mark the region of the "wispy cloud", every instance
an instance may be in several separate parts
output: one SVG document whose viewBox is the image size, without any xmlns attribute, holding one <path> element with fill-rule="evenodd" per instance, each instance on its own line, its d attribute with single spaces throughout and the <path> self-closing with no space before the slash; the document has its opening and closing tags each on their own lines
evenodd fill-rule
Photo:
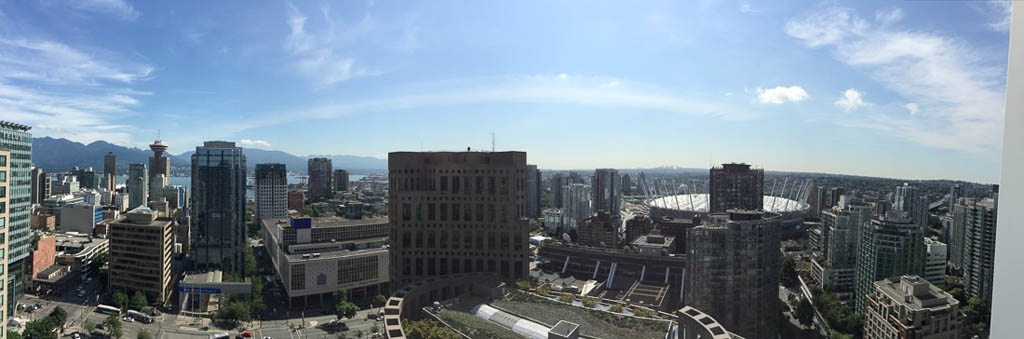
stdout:
<svg viewBox="0 0 1024 339">
<path fill-rule="evenodd" d="M 756 92 L 758 96 L 758 100 L 762 103 L 775 104 L 782 104 L 788 102 L 798 102 L 807 98 L 808 96 L 807 92 L 800 86 L 791 86 L 787 87 L 781 86 L 776 86 L 778 87 L 767 89 L 757 88 Z"/>
<path fill-rule="evenodd" d="M 919 107 L 918 104 L 914 103 L 908 103 L 903 106 L 912 114 L 912 115 L 917 113 L 919 111 Z"/>
<path fill-rule="evenodd" d="M 308 30 L 308 18 L 293 3 L 289 2 L 287 23 L 290 28 L 290 32 L 284 44 L 284 50 L 295 58 L 295 67 L 306 76 L 311 77 L 319 86 L 327 86 L 358 77 L 380 74 L 378 72 L 364 68 L 356 64 L 356 58 L 344 54 L 340 47 L 354 35 L 359 35 L 372 26 L 372 20 L 367 14 L 361 22 L 340 31 L 335 24 L 328 8 L 321 9 L 326 28 L 311 34 Z"/>
<path fill-rule="evenodd" d="M 75 0 L 68 3 L 71 7 L 79 10 L 91 12 L 99 14 L 105 14 L 112 15 L 120 19 L 125 20 L 132 21 L 138 18 L 141 13 L 129 4 L 122 0 Z"/>
<path fill-rule="evenodd" d="M 988 1 L 983 1 L 969 2 L 974 10 L 990 18 L 986 26 L 995 31 L 1005 33 L 1009 33 L 1010 29 L 1012 6 L 1013 1 L 1005 0 L 990 0 Z"/>
<path fill-rule="evenodd" d="M 834 104 L 845 109 L 847 111 L 871 105 L 870 103 L 864 101 L 861 93 L 856 90 L 851 88 L 844 91 L 842 94 L 841 98 L 837 100 Z"/>
<path fill-rule="evenodd" d="M 272 145 L 268 142 L 263 140 L 257 139 L 252 140 L 248 139 L 241 139 L 240 142 L 243 145 L 252 146 L 269 147 Z"/>
<path fill-rule="evenodd" d="M 739 4 L 739 8 L 740 12 L 745 13 L 751 14 L 760 12 L 760 11 L 753 8 L 751 6 L 749 2 L 742 2 Z"/>
<path fill-rule="evenodd" d="M 913 104 L 902 106 L 915 114 L 884 112 L 851 116 L 836 121 L 846 125 L 877 129 L 907 139 L 924 146 L 978 152 L 997 156 L 1001 143 L 1005 69 L 999 61 L 980 55 L 966 41 L 953 37 L 888 25 L 884 14 L 875 25 L 859 17 L 850 9 L 827 4 L 804 16 L 790 20 L 786 25 L 786 32 L 812 48 L 830 47 L 835 59 L 854 68 L 865 71 L 876 81 Z"/>
<path fill-rule="evenodd" d="M 121 58 L 108 52 L 92 49 L 87 52 L 55 41 L 31 38 L 0 38 L 0 115 L 6 119 L 35 126 L 44 135 L 66 138 L 85 143 L 101 139 L 117 143 L 131 145 L 131 127 L 114 123 L 114 117 L 120 118 L 133 115 L 133 110 L 141 104 L 140 98 L 152 94 L 127 87 L 138 81 L 147 79 L 154 67 Z"/>
<path fill-rule="evenodd" d="M 111 56 L 107 52 L 95 50 L 88 53 L 58 42 L 40 39 L 20 38 L 0 38 L 0 77 L 53 84 L 70 85 L 96 85 L 105 81 L 129 83 L 148 77 L 155 69 L 151 66 L 135 63 Z M 112 60 L 101 59 L 100 55 L 108 55 Z"/>
<path fill-rule="evenodd" d="M 251 119 L 237 126 L 237 132 L 258 127 L 269 126 L 296 119 L 331 119 L 357 114 L 403 111 L 429 107 L 475 104 L 567 104 L 624 108 L 716 117 L 729 120 L 748 120 L 757 117 L 754 113 L 744 109 L 729 106 L 713 100 L 704 100 L 716 96 L 682 92 L 658 86 L 614 78 L 562 74 L 548 75 L 527 75 L 446 80 L 424 84 L 409 85 L 384 91 L 388 96 L 368 98 L 339 98 L 337 102 L 285 112 L 278 112 Z M 607 86 L 613 82 L 616 86 Z"/>
<path fill-rule="evenodd" d="M 875 14 L 875 20 L 882 25 L 888 25 L 893 24 L 901 20 L 904 16 L 902 10 L 898 8 L 889 9 L 877 10 Z"/>
</svg>

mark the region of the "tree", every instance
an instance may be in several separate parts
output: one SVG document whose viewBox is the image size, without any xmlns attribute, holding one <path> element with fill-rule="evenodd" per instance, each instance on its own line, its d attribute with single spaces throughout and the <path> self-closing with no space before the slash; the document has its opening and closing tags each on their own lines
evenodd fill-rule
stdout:
<svg viewBox="0 0 1024 339">
<path fill-rule="evenodd" d="M 143 307 L 145 307 L 149 305 L 148 301 L 145 295 L 140 291 L 136 291 L 132 296 L 130 302 L 131 307 L 137 310 L 141 311 Z"/>
<path fill-rule="evenodd" d="M 108 329 L 108 332 L 112 337 L 120 339 L 123 335 L 121 321 L 116 314 L 111 314 L 105 321 L 106 325 Z"/>
<path fill-rule="evenodd" d="M 333 293 L 334 298 L 337 304 L 338 303 L 348 301 L 348 294 L 347 289 L 343 288 L 342 288 L 337 291 Z"/>
<path fill-rule="evenodd" d="M 257 273 L 257 263 L 253 248 L 252 246 L 245 246 L 245 276 L 250 277 L 255 277 Z"/>
<path fill-rule="evenodd" d="M 240 322 L 251 320 L 251 306 L 246 302 L 239 300 L 232 299 L 227 304 L 222 307 L 216 317 L 218 319 L 232 325 L 236 325 Z"/>
<path fill-rule="evenodd" d="M 33 321 L 26 324 L 22 335 L 24 338 L 41 339 L 57 339 L 57 334 L 53 331 L 55 327 L 52 322 L 52 318 L 48 317 L 46 318 Z"/>
<path fill-rule="evenodd" d="M 372 301 L 372 305 L 377 308 L 383 307 L 388 299 L 384 296 L 379 294 L 374 297 Z"/>
<path fill-rule="evenodd" d="M 350 302 L 346 301 L 340 301 L 335 307 L 335 314 L 340 321 L 343 317 L 344 318 L 350 319 L 356 316 L 357 309 L 356 305 Z"/>
<path fill-rule="evenodd" d="M 592 308 L 596 306 L 597 305 L 597 301 L 595 298 L 591 297 L 583 297 L 582 302 L 585 307 Z"/>
<path fill-rule="evenodd" d="M 807 299 L 801 298 L 796 309 L 796 316 L 800 323 L 806 326 L 811 326 L 813 321 L 814 313 L 813 307 Z"/>
<path fill-rule="evenodd" d="M 137 339 L 153 339 L 153 337 L 149 332 L 144 329 L 141 329 L 137 336 Z"/>
<path fill-rule="evenodd" d="M 65 310 L 58 305 L 47 317 L 47 318 L 51 319 L 52 324 L 53 328 L 62 328 L 66 322 L 68 316 Z"/>
<path fill-rule="evenodd" d="M 96 330 L 96 325 L 90 321 L 86 321 L 83 326 L 83 327 L 86 331 L 90 333 Z"/>
<path fill-rule="evenodd" d="M 117 291 L 112 294 L 113 303 L 120 308 L 123 309 L 128 305 L 129 301 L 129 297 L 125 294 L 119 291 Z"/>
<path fill-rule="evenodd" d="M 380 329 L 378 324 L 375 322 L 372 327 L 371 330 L 372 333 L 378 333 Z"/>
<path fill-rule="evenodd" d="M 517 289 L 522 290 L 524 291 L 529 290 L 530 287 L 528 283 L 524 281 L 517 281 L 515 284 Z"/>
<path fill-rule="evenodd" d="M 624 310 L 623 306 L 619 304 L 613 304 L 608 310 L 614 313 L 622 313 Z"/>
<path fill-rule="evenodd" d="M 651 318 L 655 316 L 656 314 L 654 311 L 643 307 L 634 307 L 632 310 L 635 315 L 639 317 Z"/>
<path fill-rule="evenodd" d="M 6 333 L 7 333 L 7 338 L 10 339 L 22 339 L 22 335 L 20 333 L 13 331 L 8 330 Z"/>
<path fill-rule="evenodd" d="M 781 272 L 780 281 L 784 286 L 791 288 L 795 287 L 799 284 L 798 275 L 795 268 L 795 262 L 791 257 L 787 256 L 783 256 L 781 265 L 780 274 Z"/>
<path fill-rule="evenodd" d="M 573 296 L 569 294 L 562 294 L 558 297 L 559 301 L 561 301 L 566 303 L 570 303 L 573 299 Z"/>
</svg>

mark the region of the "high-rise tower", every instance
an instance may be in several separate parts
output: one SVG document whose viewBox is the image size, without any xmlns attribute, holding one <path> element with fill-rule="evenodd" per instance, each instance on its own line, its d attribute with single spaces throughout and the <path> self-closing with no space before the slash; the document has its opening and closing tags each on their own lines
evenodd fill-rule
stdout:
<svg viewBox="0 0 1024 339">
<path fill-rule="evenodd" d="M 159 185 L 161 187 L 169 185 L 170 171 L 170 159 L 164 156 L 164 154 L 168 148 L 168 145 L 158 138 L 153 142 L 155 143 L 148 145 L 155 155 L 149 158 L 149 172 L 147 180 L 147 184 L 155 187 L 152 182 L 161 174 L 163 175 L 162 180 Z M 147 197 L 147 201 L 153 201 L 157 194 L 162 194 L 162 192 L 152 192 L 153 194 Z"/>
<path fill-rule="evenodd" d="M 332 175 L 332 161 L 328 158 L 310 158 L 307 163 L 307 172 L 309 179 L 308 184 L 309 198 L 311 202 L 320 202 L 333 198 Z"/>
<path fill-rule="evenodd" d="M 261 220 L 266 219 L 282 219 L 287 217 L 288 190 L 286 165 L 278 163 L 267 163 L 263 164 L 257 164 L 255 168 L 255 186 L 256 184 L 255 196 L 256 208 L 255 213 L 257 221 L 257 225 L 262 225 Z"/>
<path fill-rule="evenodd" d="M 763 210 L 764 189 L 763 187 L 764 175 L 763 169 L 753 169 L 747 164 L 730 163 L 717 167 L 711 168 L 709 184 L 710 194 L 710 213 L 722 213 L 731 209 L 754 210 Z"/>
<path fill-rule="evenodd" d="M 116 166 L 116 156 L 112 152 L 108 152 L 104 157 L 104 163 L 103 182 L 104 186 L 107 190 L 111 191 L 115 190 L 116 186 L 116 179 L 117 175 Z"/>
<path fill-rule="evenodd" d="M 246 161 L 242 148 L 236 147 L 234 142 L 208 141 L 201 146 L 197 146 L 191 160 L 191 185 L 192 195 L 190 212 L 193 223 L 191 245 L 192 262 L 198 270 L 220 270 L 240 277 L 244 272 L 244 248 L 246 244 L 246 209 L 245 205 Z"/>
<path fill-rule="evenodd" d="M 7 271 L 8 277 L 6 306 L 9 314 L 13 314 L 14 307 L 23 295 L 25 286 L 24 260 L 30 253 L 30 226 L 29 221 L 31 210 L 31 189 L 32 145 L 31 127 L 19 124 L 0 121 L 0 149 L 8 150 L 11 154 L 8 159 L 10 174 L 8 179 L 7 230 Z"/>
</svg>

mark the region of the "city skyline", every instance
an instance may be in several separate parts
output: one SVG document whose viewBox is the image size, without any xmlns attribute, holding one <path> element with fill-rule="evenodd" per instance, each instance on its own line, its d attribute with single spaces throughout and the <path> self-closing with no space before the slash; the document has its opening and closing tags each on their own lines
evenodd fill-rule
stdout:
<svg viewBox="0 0 1024 339">
<path fill-rule="evenodd" d="M 490 149 L 492 131 L 498 150 L 526 150 L 541 168 L 631 168 L 673 165 L 703 169 L 705 164 L 745 161 L 771 170 L 831 173 L 913 179 L 944 179 L 999 182 L 1009 2 L 864 4 L 849 2 L 779 4 L 769 9 L 745 2 L 647 3 L 620 9 L 617 4 L 400 4 L 384 2 L 280 3 L 258 8 L 223 2 L 206 6 L 84 1 L 67 6 L 50 3 L 13 3 L 0 6 L 0 90 L 5 119 L 34 126 L 34 136 L 63 137 L 85 143 L 100 140 L 146 149 L 159 128 L 173 155 L 210 140 L 229 140 L 242 146 L 286 151 L 293 154 L 346 154 L 383 157 L 390 151 Z M 236 16 L 266 25 L 239 25 Z M 304 133 L 281 133 L 293 125 Z"/>
</svg>

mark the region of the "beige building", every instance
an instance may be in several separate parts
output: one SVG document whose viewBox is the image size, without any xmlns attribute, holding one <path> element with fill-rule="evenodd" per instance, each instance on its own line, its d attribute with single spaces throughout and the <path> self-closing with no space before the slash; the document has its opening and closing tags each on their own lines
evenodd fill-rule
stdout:
<svg viewBox="0 0 1024 339">
<path fill-rule="evenodd" d="M 389 212 L 391 228 L 391 282 L 395 288 L 429 277 L 449 274 L 486 272 L 498 274 L 508 280 L 527 280 L 529 267 L 529 225 L 526 213 L 527 156 L 525 152 L 391 152 L 389 156 Z"/>
<path fill-rule="evenodd" d="M 932 339 L 945 339 L 962 338 L 964 334 L 965 318 L 959 311 L 959 302 L 949 294 L 920 277 L 906 275 L 901 277 L 892 277 L 874 283 L 874 291 L 866 295 L 864 312 L 865 316 L 864 337 L 892 339 L 899 338 Z"/>
<path fill-rule="evenodd" d="M 9 236 L 5 233 L 10 229 L 9 220 L 9 198 L 11 195 L 10 189 L 11 175 L 11 160 L 9 151 L 0 149 L 0 234 L 5 240 Z M 0 246 L 0 268 L 6 268 L 10 254 L 8 250 L 8 242 L 4 241 Z M 0 334 L 0 338 L 6 337 L 7 312 L 0 312 Z M 7 268 L 0 270 L 0 290 L 8 291 L 7 280 Z M 9 299 L 0 297 L 0 309 L 6 309 Z"/>
<path fill-rule="evenodd" d="M 155 212 L 145 207 L 140 207 L 128 212 L 125 217 L 109 225 L 109 292 L 121 291 L 131 296 L 136 290 L 145 293 L 150 302 L 164 304 L 170 294 L 172 286 L 172 277 L 171 262 L 173 250 L 173 221 L 165 217 L 158 218 Z"/>
<path fill-rule="evenodd" d="M 31 214 L 30 225 L 33 230 L 49 231 L 51 232 L 55 231 L 56 225 L 56 217 L 51 214 Z"/>
</svg>

